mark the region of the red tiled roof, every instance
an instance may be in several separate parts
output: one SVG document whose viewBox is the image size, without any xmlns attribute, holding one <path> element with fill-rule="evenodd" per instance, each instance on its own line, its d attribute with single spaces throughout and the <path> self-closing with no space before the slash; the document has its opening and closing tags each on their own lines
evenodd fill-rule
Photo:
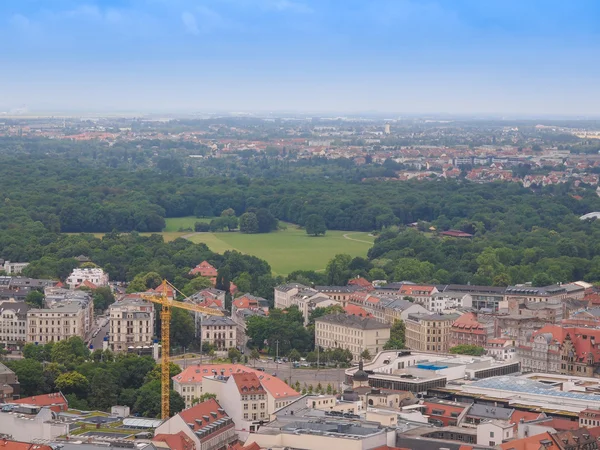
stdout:
<svg viewBox="0 0 600 450">
<path fill-rule="evenodd" d="M 5 450 L 52 450 L 52 447 L 46 445 L 15 441 L 10 440 L 0 439 L 0 449 Z"/>
<path fill-rule="evenodd" d="M 226 413 L 215 399 L 209 399 L 209 400 L 199 403 L 192 407 L 184 410 L 179 413 L 179 415 L 187 424 L 192 425 L 192 429 L 194 432 L 208 425 L 209 425 L 222 418 L 227 417 Z M 200 421 L 201 423 L 197 422 L 196 420 Z"/>
<path fill-rule="evenodd" d="M 158 442 L 162 442 L 166 443 L 168 447 L 172 450 L 195 450 L 195 445 L 193 441 L 182 431 L 175 434 L 158 434 L 151 440 Z"/>
<path fill-rule="evenodd" d="M 514 410 L 509 421 L 510 423 L 514 424 L 518 424 L 522 419 L 526 422 L 534 420 L 543 417 L 543 414 L 534 412 L 526 411 Z"/>
<path fill-rule="evenodd" d="M 257 375 L 253 373 L 244 373 L 238 373 L 231 375 L 238 388 L 240 394 L 262 393 L 266 394 L 266 392 L 262 386 L 260 381 Z"/>
<path fill-rule="evenodd" d="M 425 285 L 410 285 L 406 284 L 401 286 L 400 291 L 401 294 L 410 295 L 412 295 L 419 292 L 425 292 L 430 295 L 435 288 L 435 286 Z"/>
<path fill-rule="evenodd" d="M 477 320 L 477 316 L 473 313 L 465 313 L 458 318 L 452 325 L 451 331 L 455 332 L 473 334 L 486 334 L 484 327 Z"/>
<path fill-rule="evenodd" d="M 573 421 L 568 419 L 560 418 L 553 418 L 550 420 L 544 421 L 542 425 L 550 426 L 558 431 L 569 431 L 579 429 L 579 421 Z"/>
<path fill-rule="evenodd" d="M 261 450 L 261 447 L 255 442 L 252 443 L 247 446 L 243 446 L 238 442 L 237 444 L 231 445 L 226 449 L 229 450 Z"/>
<path fill-rule="evenodd" d="M 195 267 L 191 269 L 189 273 L 194 275 L 198 274 L 205 277 L 212 278 L 217 276 L 217 269 L 209 263 L 207 261 L 203 261 Z"/>
<path fill-rule="evenodd" d="M 352 279 L 348 281 L 348 285 L 354 285 L 362 287 L 368 290 L 373 290 L 374 288 L 371 282 L 362 277 L 358 277 Z"/>
<path fill-rule="evenodd" d="M 66 399 L 61 392 L 45 394 L 35 396 L 18 399 L 13 401 L 13 403 L 31 405 L 42 407 L 51 407 L 49 408 L 56 412 L 61 411 L 66 411 L 68 408 L 68 403 Z"/>
<path fill-rule="evenodd" d="M 344 308 L 344 310 L 347 315 L 351 315 L 365 317 L 372 317 L 372 314 L 368 313 L 365 309 L 357 305 L 351 304 L 347 304 Z"/>
<path fill-rule="evenodd" d="M 543 447 L 546 450 L 559 450 L 559 448 L 556 444 L 549 432 L 546 432 L 538 434 L 525 438 L 521 439 L 516 439 L 499 445 L 502 450 L 507 450 L 511 449 L 518 450 L 538 450 Z M 548 446 L 542 446 L 541 441 L 549 441 Z"/>
<path fill-rule="evenodd" d="M 222 370 L 225 376 L 229 376 L 238 373 L 253 373 L 257 375 L 263 387 L 275 398 L 286 398 L 299 396 L 300 394 L 290 387 L 282 380 L 266 373 L 240 364 L 207 364 L 203 365 L 194 365 L 187 368 L 179 374 L 171 378 L 176 382 L 186 384 L 202 383 L 202 378 L 208 376 L 212 376 L 214 369 L 218 375 Z"/>
</svg>

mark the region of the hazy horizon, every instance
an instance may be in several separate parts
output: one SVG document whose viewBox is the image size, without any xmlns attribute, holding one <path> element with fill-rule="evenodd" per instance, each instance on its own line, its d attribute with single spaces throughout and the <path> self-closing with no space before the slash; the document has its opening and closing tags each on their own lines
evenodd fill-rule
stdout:
<svg viewBox="0 0 600 450">
<path fill-rule="evenodd" d="M 29 112 L 42 111 L 185 113 L 208 111 L 309 112 L 348 114 L 464 115 L 582 117 L 600 117 L 600 87 L 597 82 L 600 65 L 600 4 L 590 0 L 557 1 L 477 0 L 110 0 L 4 0 L 0 5 L 0 37 L 6 43 L 0 75 L 0 112 L 10 112 L 26 107 Z"/>
</svg>

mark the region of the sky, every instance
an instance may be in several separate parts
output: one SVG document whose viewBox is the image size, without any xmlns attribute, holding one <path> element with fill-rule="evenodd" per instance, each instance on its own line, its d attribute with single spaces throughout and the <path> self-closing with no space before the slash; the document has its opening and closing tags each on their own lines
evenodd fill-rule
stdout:
<svg viewBox="0 0 600 450">
<path fill-rule="evenodd" d="M 523 114 L 600 116 L 600 0 L 0 0 L 0 112 L 24 107 L 31 111 L 118 111 L 163 112 L 224 111 L 386 112 L 402 114 Z"/>
</svg>

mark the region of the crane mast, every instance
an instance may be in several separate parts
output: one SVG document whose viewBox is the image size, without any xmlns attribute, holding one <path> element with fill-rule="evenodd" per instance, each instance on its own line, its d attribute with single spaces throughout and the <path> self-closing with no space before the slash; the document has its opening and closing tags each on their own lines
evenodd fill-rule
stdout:
<svg viewBox="0 0 600 450">
<path fill-rule="evenodd" d="M 173 307 L 195 312 L 199 312 L 207 315 L 224 316 L 222 312 L 214 309 L 191 304 L 172 300 L 169 297 L 169 286 L 174 292 L 178 290 L 167 281 L 163 280 L 159 293 L 153 294 L 149 294 L 145 293 L 140 295 L 142 299 L 149 301 L 162 306 L 160 315 L 161 319 L 161 342 L 162 346 L 161 363 L 161 419 L 167 419 L 170 415 L 170 330 L 171 312 Z"/>
</svg>

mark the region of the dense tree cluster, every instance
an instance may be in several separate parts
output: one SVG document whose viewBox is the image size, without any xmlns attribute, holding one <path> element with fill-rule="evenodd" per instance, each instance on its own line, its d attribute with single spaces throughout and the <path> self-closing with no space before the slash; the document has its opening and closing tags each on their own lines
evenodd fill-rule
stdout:
<svg viewBox="0 0 600 450">
<path fill-rule="evenodd" d="M 82 340 L 76 336 L 67 340 L 44 345 L 26 344 L 23 351 L 24 359 L 5 362 L 17 374 L 21 387 L 22 397 L 60 391 L 68 398 L 70 408 L 106 411 L 117 404 L 130 406 L 132 412 L 147 417 L 158 417 L 160 413 L 160 368 L 151 357 L 143 357 L 132 354 L 114 354 L 109 351 L 95 350 L 92 354 Z M 171 390 L 171 414 L 178 412 L 185 406 L 182 396 Z M 179 373 L 181 369 L 173 364 L 171 368 L 172 375 Z"/>
<path fill-rule="evenodd" d="M 279 355 L 288 355 L 293 348 L 301 352 L 306 352 L 312 350 L 314 346 L 314 336 L 303 325 L 303 320 L 302 313 L 294 306 L 283 310 L 277 309 L 271 309 L 268 316 L 264 317 L 260 316 L 254 316 L 249 318 L 247 324 L 247 334 L 250 339 L 249 346 L 254 347 L 260 350 L 267 347 L 270 354 L 275 355 L 278 350 Z"/>
</svg>

